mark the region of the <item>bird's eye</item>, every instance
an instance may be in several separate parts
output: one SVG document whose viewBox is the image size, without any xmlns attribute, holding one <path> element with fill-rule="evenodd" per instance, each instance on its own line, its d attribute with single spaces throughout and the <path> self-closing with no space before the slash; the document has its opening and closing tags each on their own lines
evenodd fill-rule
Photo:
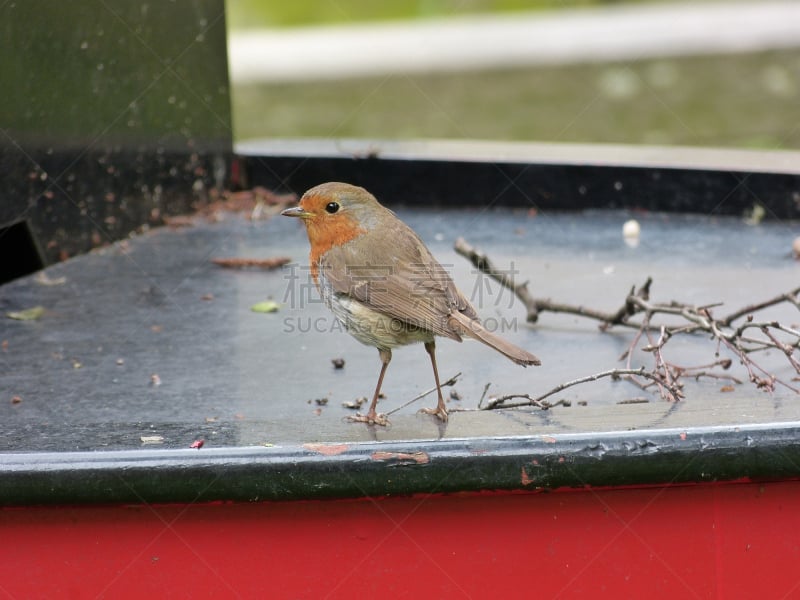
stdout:
<svg viewBox="0 0 800 600">
<path fill-rule="evenodd" d="M 331 202 L 326 205 L 325 209 L 329 214 L 333 214 L 335 213 L 339 210 L 340 206 L 337 202 Z"/>
</svg>

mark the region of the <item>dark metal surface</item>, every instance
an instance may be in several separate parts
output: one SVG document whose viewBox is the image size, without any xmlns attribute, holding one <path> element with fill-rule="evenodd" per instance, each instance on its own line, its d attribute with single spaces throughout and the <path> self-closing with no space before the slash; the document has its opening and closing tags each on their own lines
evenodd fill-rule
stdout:
<svg viewBox="0 0 800 600">
<path fill-rule="evenodd" d="M 249 501 L 335 498 L 490 490 L 525 490 L 696 483 L 744 479 L 765 480 L 798 478 L 800 428 L 795 425 L 778 426 L 706 427 L 686 431 L 665 429 L 600 434 L 440 440 L 434 443 L 424 441 L 289 445 L 282 447 L 221 448 L 197 450 L 138 450 L 82 453 L 0 454 L 0 475 L 3 486 L 0 505 L 168 502 Z"/>
<path fill-rule="evenodd" d="M 474 411 L 487 382 L 493 394 L 540 393 L 561 382 L 616 366 L 632 332 L 598 333 L 595 323 L 546 314 L 535 327 L 525 324 L 523 307 L 453 252 L 452 242 L 460 234 L 490 254 L 499 266 L 514 268 L 535 294 L 610 310 L 619 306 L 630 288 L 652 275 L 654 301 L 675 299 L 700 304 L 722 301 L 731 309 L 787 290 L 798 281 L 797 265 L 789 256 L 794 224 L 774 221 L 751 226 L 736 218 L 641 213 L 642 241 L 635 249 L 624 244 L 620 229 L 629 213 L 610 211 L 568 213 L 480 207 L 438 211 L 397 207 L 399 215 L 416 229 L 482 315 L 505 329 L 503 335 L 540 355 L 543 367 L 523 369 L 477 343 L 440 341 L 437 352 L 443 378 L 463 372 L 447 426 L 415 411 L 434 402 L 430 397 L 403 408 L 406 402 L 433 384 L 424 349 L 412 346 L 396 350 L 384 386 L 387 395 L 379 410 L 393 412 L 389 429 L 347 423 L 343 403 L 372 392 L 379 365 L 377 353 L 341 331 L 316 295 L 306 269 L 307 239 L 295 221 L 281 218 L 252 222 L 235 215 L 222 222 L 175 230 L 164 228 L 48 268 L 46 280 L 30 276 L 0 287 L 0 310 L 4 312 L 42 305 L 46 313 L 37 321 L 0 320 L 0 475 L 3 503 L 323 497 L 468 489 L 647 484 L 723 479 L 793 477 L 799 475 L 795 438 L 800 417 L 797 397 L 779 388 L 772 396 L 745 385 L 725 394 L 716 380 L 687 384 L 685 401 L 672 405 L 622 382 L 601 381 L 560 394 L 571 404 L 544 410 Z M 297 263 L 272 272 L 226 270 L 210 263 L 213 256 L 261 257 L 287 254 Z M 700 337 L 675 347 L 681 361 L 696 364 L 713 360 L 714 345 Z M 269 297 L 282 304 L 277 314 L 256 314 L 249 307 Z M 797 311 L 784 307 L 767 314 L 792 323 Z M 626 399 L 645 395 L 646 404 L 619 404 Z M 788 380 L 793 375 L 776 360 L 777 374 Z M 331 358 L 345 357 L 345 369 L 333 369 Z M 199 438 L 206 444 L 199 450 L 187 450 Z M 635 364 L 649 364 L 650 356 L 642 353 Z"/>
</svg>

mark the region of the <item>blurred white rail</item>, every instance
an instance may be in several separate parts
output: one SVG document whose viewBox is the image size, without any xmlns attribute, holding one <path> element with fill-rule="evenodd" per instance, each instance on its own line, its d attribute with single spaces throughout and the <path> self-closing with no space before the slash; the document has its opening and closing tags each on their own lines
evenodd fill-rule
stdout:
<svg viewBox="0 0 800 600">
<path fill-rule="evenodd" d="M 410 73 L 593 61 L 630 60 L 653 57 L 752 51 L 800 46 L 800 1 L 754 1 L 746 2 L 686 3 L 627 6 L 542 13 L 465 16 L 434 20 L 250 31 L 231 34 L 229 45 L 230 72 L 233 82 L 284 81 L 365 76 L 402 72 Z"/>
</svg>

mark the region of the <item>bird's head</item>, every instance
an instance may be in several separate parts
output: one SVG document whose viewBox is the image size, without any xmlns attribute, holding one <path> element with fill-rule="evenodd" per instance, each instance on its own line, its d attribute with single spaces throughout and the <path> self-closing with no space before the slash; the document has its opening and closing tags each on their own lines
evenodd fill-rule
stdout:
<svg viewBox="0 0 800 600">
<path fill-rule="evenodd" d="M 281 214 L 285 216 L 299 217 L 306 227 L 313 254 L 323 253 L 333 246 L 343 244 L 376 227 L 387 210 L 379 204 L 373 195 L 363 188 L 340 182 L 329 182 L 317 186 L 307 191 L 302 197 L 298 206 L 286 209 Z"/>
</svg>

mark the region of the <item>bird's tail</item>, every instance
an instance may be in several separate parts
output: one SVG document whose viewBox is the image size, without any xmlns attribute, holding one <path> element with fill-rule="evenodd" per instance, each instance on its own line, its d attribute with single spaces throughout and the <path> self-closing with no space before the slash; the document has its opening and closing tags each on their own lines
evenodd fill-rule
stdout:
<svg viewBox="0 0 800 600">
<path fill-rule="evenodd" d="M 449 315 L 449 324 L 458 333 L 478 340 L 501 353 L 516 363 L 524 366 L 531 365 L 541 365 L 540 361 L 537 357 L 525 350 L 514 345 L 484 328 L 477 319 L 472 319 L 460 312 L 455 311 Z"/>
</svg>

